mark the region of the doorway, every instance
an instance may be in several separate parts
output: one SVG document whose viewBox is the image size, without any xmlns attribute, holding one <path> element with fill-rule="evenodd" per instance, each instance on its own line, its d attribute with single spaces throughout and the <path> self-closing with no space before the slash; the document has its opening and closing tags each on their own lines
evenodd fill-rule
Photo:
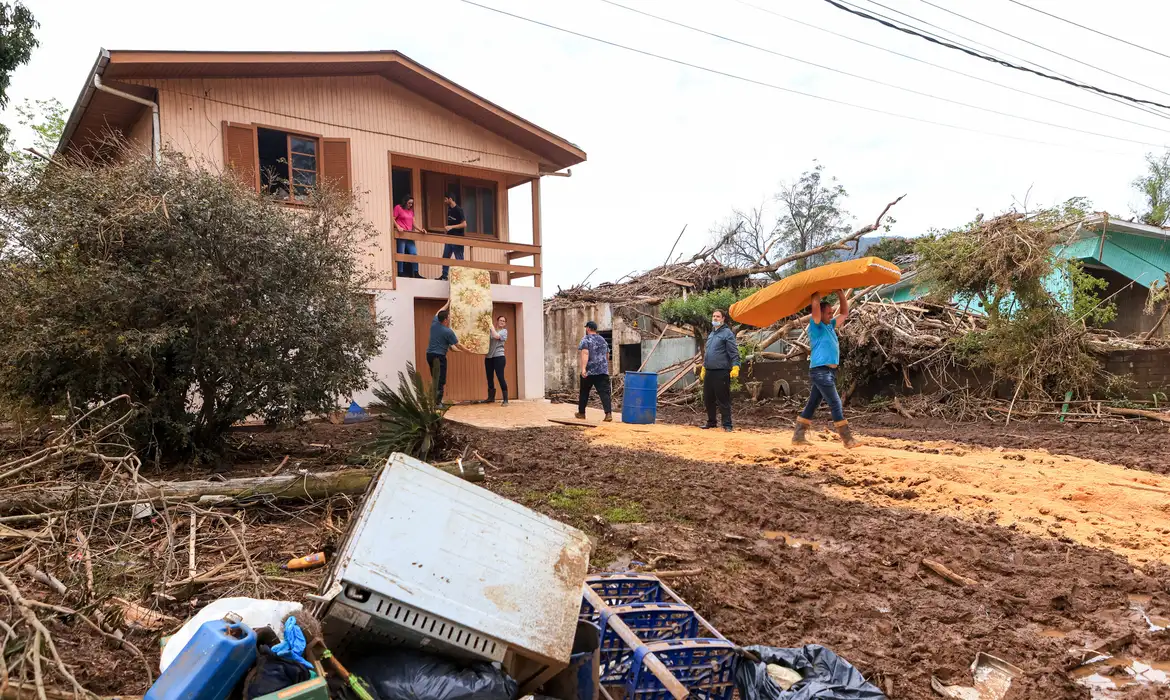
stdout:
<svg viewBox="0 0 1170 700">
<path fill-rule="evenodd" d="M 444 399 L 453 402 L 481 400 L 487 398 L 487 382 L 484 364 L 484 356 L 453 351 L 448 354 L 447 380 Z M 517 304 L 493 303 L 493 319 L 501 315 L 505 316 L 509 332 L 505 345 L 505 379 L 509 387 L 509 398 L 513 399 L 521 395 L 518 380 L 518 367 L 520 360 L 518 352 Z M 426 382 L 431 380 L 431 370 L 426 365 L 426 349 L 429 339 L 431 321 L 446 301 L 440 300 L 415 298 L 415 364 Z M 497 400 L 503 398 L 497 386 Z"/>
</svg>

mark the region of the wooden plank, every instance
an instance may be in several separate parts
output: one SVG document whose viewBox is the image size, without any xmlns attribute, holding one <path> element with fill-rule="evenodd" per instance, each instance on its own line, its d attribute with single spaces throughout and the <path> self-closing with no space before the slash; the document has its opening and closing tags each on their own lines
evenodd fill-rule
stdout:
<svg viewBox="0 0 1170 700">
<path fill-rule="evenodd" d="M 415 262 L 420 264 L 463 267 L 495 271 L 512 272 L 531 274 L 538 274 L 539 270 L 531 267 L 510 265 L 506 264 L 468 260 L 459 260 L 448 258 L 401 254 L 395 256 L 395 261 L 408 262 Z"/>
<path fill-rule="evenodd" d="M 493 237 L 469 235 L 463 236 L 456 236 L 428 233 L 406 232 L 396 232 L 395 237 L 422 242 L 459 245 L 476 248 L 483 248 L 510 251 L 524 251 L 519 257 L 525 257 L 538 254 L 541 247 L 526 244 L 500 241 Z"/>
<path fill-rule="evenodd" d="M 535 254 L 534 252 L 522 251 L 518 250 L 516 251 L 510 252 L 506 255 L 509 261 L 516 259 L 534 256 Z"/>
<path fill-rule="evenodd" d="M 541 272 L 539 270 L 535 270 L 532 272 L 509 272 L 509 279 L 518 279 L 537 275 Z"/>
<path fill-rule="evenodd" d="M 542 266 L 542 261 L 540 253 L 540 247 L 542 243 L 541 189 L 541 181 L 539 177 L 531 180 L 532 220 L 532 236 L 533 244 L 537 249 L 534 257 L 533 266 L 539 270 Z M 542 275 L 538 272 L 534 278 L 534 284 L 536 288 L 542 288 Z"/>
<path fill-rule="evenodd" d="M 685 700 L 689 694 L 688 689 L 676 678 L 656 655 L 652 652 L 646 654 L 643 660 L 645 666 L 663 685 L 673 696 L 677 700 Z M 607 617 L 607 624 L 631 650 L 635 650 L 645 645 L 629 627 L 616 615 L 601 616 Z M 587 583 L 583 588 L 583 594 L 588 603 L 600 614 L 608 611 L 609 607 Z"/>
<path fill-rule="evenodd" d="M 645 368 L 649 360 L 653 355 L 659 344 L 663 339 L 666 333 L 670 330 L 670 326 L 665 326 L 648 354 L 639 367 L 638 372 L 642 372 Z"/>
</svg>

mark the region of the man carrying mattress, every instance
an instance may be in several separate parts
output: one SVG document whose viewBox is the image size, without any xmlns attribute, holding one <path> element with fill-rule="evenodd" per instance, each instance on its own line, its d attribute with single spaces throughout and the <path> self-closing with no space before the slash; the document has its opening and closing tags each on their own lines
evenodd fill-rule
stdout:
<svg viewBox="0 0 1170 700">
<path fill-rule="evenodd" d="M 808 329 L 808 336 L 810 343 L 810 377 L 811 387 L 809 400 L 798 418 L 792 444 L 797 445 L 808 445 L 807 432 L 811 426 L 814 414 L 823 399 L 828 405 L 835 425 L 845 447 L 850 448 L 855 447 L 857 443 L 844 416 L 842 403 L 836 387 L 836 379 L 839 361 L 839 347 L 837 331 L 845 322 L 849 311 L 847 298 L 844 289 L 836 292 L 840 304 L 835 314 L 830 304 L 824 301 L 820 293 L 813 293 L 810 313 L 811 317 Z"/>
</svg>

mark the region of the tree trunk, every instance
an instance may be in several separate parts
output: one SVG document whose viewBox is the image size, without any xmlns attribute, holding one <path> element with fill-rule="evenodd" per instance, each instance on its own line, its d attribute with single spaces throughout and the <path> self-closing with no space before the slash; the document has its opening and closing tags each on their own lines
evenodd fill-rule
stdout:
<svg viewBox="0 0 1170 700">
<path fill-rule="evenodd" d="M 162 482 L 155 486 L 141 483 L 137 495 L 128 493 L 122 497 L 122 501 L 160 503 L 164 500 L 197 501 L 204 497 L 232 499 L 243 499 L 255 497 L 274 498 L 278 500 L 312 500 L 337 495 L 362 495 L 372 479 L 379 472 L 375 469 L 344 469 L 338 471 L 237 478 L 223 481 L 200 480 L 176 482 Z M 71 508 L 77 504 L 74 498 L 78 486 L 73 485 L 45 486 L 6 495 L 0 512 L 32 511 L 41 513 Z M 471 482 L 483 482 L 484 474 L 481 464 L 465 462 L 462 470 L 455 464 L 434 465 L 440 469 Z M 39 515 L 17 515 L 0 518 L 0 523 L 39 519 Z"/>
</svg>

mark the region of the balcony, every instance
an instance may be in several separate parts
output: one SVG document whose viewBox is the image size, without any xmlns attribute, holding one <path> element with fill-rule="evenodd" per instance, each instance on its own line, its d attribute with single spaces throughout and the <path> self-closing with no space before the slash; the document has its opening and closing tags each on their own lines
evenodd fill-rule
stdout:
<svg viewBox="0 0 1170 700">
<path fill-rule="evenodd" d="M 493 283 L 510 284 L 512 280 L 530 277 L 534 278 L 534 286 L 541 287 L 541 269 L 540 264 L 541 246 L 497 240 L 493 237 L 475 235 L 457 236 L 435 233 L 405 232 L 396 230 L 393 234 L 396 239 L 415 241 L 421 254 L 429 248 L 434 251 L 442 251 L 440 246 L 447 244 L 464 246 L 464 260 L 443 259 L 440 252 L 436 255 L 398 253 L 396 245 L 392 255 L 394 275 L 397 275 L 397 263 L 413 263 L 436 266 L 453 265 L 490 271 L 500 273 L 501 280 Z M 473 250 L 491 251 L 476 261 Z M 532 259 L 530 264 L 515 264 L 516 260 Z M 493 260 L 483 258 L 498 258 Z"/>
</svg>

